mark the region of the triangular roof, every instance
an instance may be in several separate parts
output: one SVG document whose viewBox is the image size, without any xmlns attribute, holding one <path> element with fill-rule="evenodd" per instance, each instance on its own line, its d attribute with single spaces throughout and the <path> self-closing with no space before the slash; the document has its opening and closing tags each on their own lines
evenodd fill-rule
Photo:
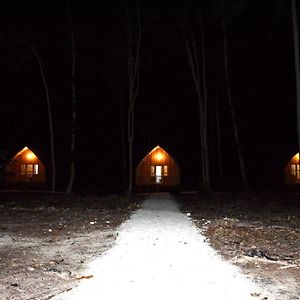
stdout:
<svg viewBox="0 0 300 300">
<path fill-rule="evenodd" d="M 13 159 L 14 159 L 23 154 L 26 150 L 30 150 L 31 151 L 26 145 L 24 148 L 20 150 L 17 154 L 14 155 Z"/>
<path fill-rule="evenodd" d="M 18 159 L 18 158 L 24 154 L 24 152 L 27 152 L 27 155 L 30 155 L 32 160 L 32 158 L 34 158 L 41 162 L 42 162 L 38 156 L 29 148 L 26 146 L 23 148 L 13 156 L 12 161 L 14 161 Z"/>
<path fill-rule="evenodd" d="M 161 152 L 163 152 L 170 156 L 168 152 L 163 149 L 163 148 L 158 145 L 152 149 L 144 158 L 146 158 L 146 157 L 151 155 L 155 152 L 159 150 L 161 150 Z"/>
<path fill-rule="evenodd" d="M 159 149 L 160 149 L 167 153 L 167 151 L 166 151 L 158 145 L 152 149 L 147 155 L 149 155 Z"/>
<path fill-rule="evenodd" d="M 26 145 L 24 148 L 20 150 L 17 154 L 14 155 L 13 159 L 15 159 L 20 156 L 25 152 L 28 151 L 34 155 L 36 156 L 32 150 L 30 150 Z"/>
<path fill-rule="evenodd" d="M 299 152 L 295 154 L 289 161 L 289 163 L 294 163 L 299 164 Z"/>
<path fill-rule="evenodd" d="M 139 166 L 146 158 L 150 156 L 155 152 L 159 150 L 164 153 L 173 160 L 176 165 L 177 165 L 176 161 L 173 158 L 168 152 L 158 145 L 152 149 L 149 153 L 146 154 L 138 164 L 137 167 L 139 167 Z"/>
</svg>

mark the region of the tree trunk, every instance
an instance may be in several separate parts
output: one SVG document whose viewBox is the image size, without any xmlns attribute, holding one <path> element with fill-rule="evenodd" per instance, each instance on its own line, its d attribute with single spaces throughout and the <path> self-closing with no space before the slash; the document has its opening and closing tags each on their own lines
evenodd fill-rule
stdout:
<svg viewBox="0 0 300 300">
<path fill-rule="evenodd" d="M 293 27 L 294 47 L 295 68 L 296 78 L 296 91 L 297 111 L 297 126 L 298 146 L 298 153 L 300 150 L 300 72 L 299 51 L 299 37 L 298 24 L 297 15 L 296 4 L 296 0 L 291 0 L 291 8 Z"/>
<path fill-rule="evenodd" d="M 198 53 L 196 44 L 194 36 L 191 31 L 188 38 L 184 30 L 184 35 L 188 57 L 189 62 L 193 78 L 198 102 L 199 116 L 199 127 L 201 147 L 201 163 L 202 183 L 200 188 L 205 191 L 208 191 L 210 187 L 209 172 L 208 152 L 207 137 L 207 96 L 206 81 L 205 58 L 205 52 L 204 35 L 202 30 L 201 36 L 202 42 L 202 62 L 203 66 L 202 73 L 203 90 L 204 96 L 202 96 L 201 89 L 199 65 Z"/>
<path fill-rule="evenodd" d="M 49 127 L 50 135 L 51 158 L 52 168 L 52 172 L 51 189 L 52 193 L 54 193 L 56 188 L 56 171 L 55 154 L 54 139 L 53 126 L 52 113 L 50 100 L 48 86 L 43 66 L 41 59 L 38 53 L 35 48 L 31 43 L 30 46 L 36 58 L 40 68 L 40 71 L 44 87 L 47 104 L 48 110 Z"/>
<path fill-rule="evenodd" d="M 133 151 L 134 129 L 134 113 L 135 103 L 139 89 L 139 79 L 140 57 L 141 33 L 141 24 L 140 19 L 139 4 L 137 0 L 137 34 L 135 48 L 135 52 L 133 49 L 133 42 L 132 23 L 128 22 L 128 59 L 128 65 L 129 87 L 129 102 L 127 123 L 128 131 L 128 186 L 128 195 L 132 194 L 133 184 Z"/>
<path fill-rule="evenodd" d="M 128 139 L 128 157 L 129 169 L 128 188 L 128 192 L 129 196 L 132 192 L 133 184 L 133 147 L 134 127 L 134 107 L 131 105 L 128 111 L 128 130 L 129 134 Z"/>
<path fill-rule="evenodd" d="M 201 34 L 202 56 L 202 68 L 203 90 L 203 113 L 204 111 L 203 120 L 203 154 L 204 158 L 205 180 L 205 190 L 210 190 L 209 164 L 208 145 L 207 139 L 208 133 L 208 105 L 207 92 L 206 71 L 206 58 L 205 45 L 205 41 L 203 25 L 202 24 Z"/>
<path fill-rule="evenodd" d="M 219 106 L 219 102 L 217 98 L 216 103 L 216 126 L 217 140 L 217 144 L 218 162 L 218 166 L 219 184 L 221 188 L 223 184 L 223 165 L 222 161 L 221 142 L 221 137 L 220 128 L 221 130 L 220 123 L 220 119 Z"/>
<path fill-rule="evenodd" d="M 77 115 L 77 111 L 76 90 L 76 84 L 75 80 L 76 70 L 76 58 L 75 43 L 74 32 L 71 28 L 71 38 L 72 60 L 72 112 L 72 124 L 71 133 L 72 131 L 71 140 L 70 155 L 71 159 L 70 168 L 70 175 L 68 185 L 66 191 L 66 195 L 70 195 L 72 191 L 75 177 L 75 159 L 76 139 L 76 135 Z"/>
<path fill-rule="evenodd" d="M 120 131 L 121 141 L 122 159 L 122 164 L 123 182 L 123 188 L 125 192 L 127 188 L 127 162 L 126 147 L 126 143 L 124 125 L 124 108 L 122 103 L 120 103 L 120 127 L 121 125 Z"/>
<path fill-rule="evenodd" d="M 231 94 L 231 89 L 229 77 L 228 64 L 228 54 L 227 37 L 225 25 L 223 25 L 224 49 L 224 66 L 225 80 L 227 92 L 227 97 L 228 103 L 234 134 L 235 141 L 237 149 L 240 168 L 240 169 L 242 180 L 243 187 L 246 192 L 250 192 L 249 187 L 248 181 L 245 168 L 244 161 L 243 157 L 239 140 L 236 117 Z"/>
</svg>

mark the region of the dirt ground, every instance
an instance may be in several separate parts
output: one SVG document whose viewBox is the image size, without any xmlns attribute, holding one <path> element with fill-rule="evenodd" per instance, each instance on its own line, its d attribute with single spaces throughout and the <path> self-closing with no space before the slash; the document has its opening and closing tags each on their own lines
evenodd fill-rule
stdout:
<svg viewBox="0 0 300 300">
<path fill-rule="evenodd" d="M 292 300 L 300 299 L 300 194 L 295 193 L 262 194 L 249 197 L 241 195 L 217 194 L 211 194 L 207 196 L 202 196 L 198 194 L 185 194 L 180 196 L 181 210 L 188 214 L 202 233 L 206 236 L 207 240 L 223 257 L 241 268 L 244 273 L 260 285 L 271 291 L 275 291 L 276 299 Z"/>
<path fill-rule="evenodd" d="M 82 280 L 88 280 L 92 274 L 87 274 L 84 268 L 87 262 L 99 256 L 113 245 L 116 237 L 116 228 L 129 217 L 131 211 L 137 208 L 135 200 L 131 203 L 125 198 L 112 195 L 105 197 L 94 196 L 65 198 L 65 195 L 48 195 L 32 193 L 0 193 L 0 299 L 40 299 L 50 299 L 54 296 L 77 285 Z"/>
<path fill-rule="evenodd" d="M 74 196 L 66 199 L 63 194 L 53 196 L 40 193 L 2 193 L 0 195 L 0 299 L 50 299 L 54 296 L 77 285 L 80 281 L 89 279 L 92 275 L 85 270 L 86 263 L 99 256 L 113 245 L 116 238 L 116 230 L 120 224 L 129 218 L 131 213 L 140 206 L 144 196 L 137 196 L 130 201 L 124 197 L 110 195 L 105 197 L 95 196 Z M 242 195 L 212 194 L 205 196 L 195 193 L 183 193 L 177 197 L 181 206 L 181 210 L 190 217 L 210 244 L 226 259 L 241 267 L 245 274 L 253 278 L 257 283 L 273 290 L 277 287 L 278 299 L 291 300 L 300 299 L 300 194 L 268 194 L 246 197 Z"/>
</svg>

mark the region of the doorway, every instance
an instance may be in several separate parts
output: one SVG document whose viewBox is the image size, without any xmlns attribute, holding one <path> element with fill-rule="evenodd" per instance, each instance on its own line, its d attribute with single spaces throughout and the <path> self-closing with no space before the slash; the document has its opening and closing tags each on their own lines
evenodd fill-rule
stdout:
<svg viewBox="0 0 300 300">
<path fill-rule="evenodd" d="M 162 166 L 155 166 L 155 182 L 156 184 L 160 184 L 162 181 Z"/>
</svg>

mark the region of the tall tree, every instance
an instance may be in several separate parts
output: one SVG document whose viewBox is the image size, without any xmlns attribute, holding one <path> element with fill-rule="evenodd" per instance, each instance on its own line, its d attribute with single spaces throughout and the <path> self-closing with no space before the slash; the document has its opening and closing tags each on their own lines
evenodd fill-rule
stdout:
<svg viewBox="0 0 300 300">
<path fill-rule="evenodd" d="M 139 3 L 137 0 L 136 5 L 137 21 L 136 28 L 138 29 L 134 37 L 134 26 L 129 17 L 128 18 L 127 28 L 128 42 L 128 56 L 127 60 L 128 66 L 129 88 L 128 101 L 128 110 L 127 121 L 128 139 L 128 192 L 129 196 L 132 192 L 133 184 L 133 151 L 134 129 L 134 124 L 135 104 L 139 89 L 139 85 L 140 57 L 141 35 L 141 27 L 140 12 Z"/>
<path fill-rule="evenodd" d="M 228 52 L 227 35 L 226 31 L 225 24 L 223 24 L 223 35 L 224 57 L 224 67 L 225 81 L 227 92 L 227 97 L 230 114 L 233 128 L 235 141 L 237 149 L 240 168 L 243 186 L 245 191 L 249 193 L 249 187 L 247 175 L 245 167 L 244 160 L 242 152 L 239 138 L 238 129 L 235 111 L 233 104 L 232 98 L 231 87 L 229 76 L 228 57 Z"/>
<path fill-rule="evenodd" d="M 293 28 L 294 48 L 294 56 L 295 64 L 296 84 L 296 91 L 297 111 L 297 125 L 298 145 L 298 151 L 300 151 L 300 77 L 299 46 L 299 39 L 298 22 L 296 6 L 296 0 L 291 0 L 291 8 L 292 18 Z"/>
<path fill-rule="evenodd" d="M 52 172 L 51 189 L 52 193 L 54 193 L 56 188 L 56 170 L 55 153 L 54 136 L 53 129 L 53 125 L 52 112 L 50 99 L 48 85 L 43 65 L 41 58 L 33 44 L 29 43 L 29 45 L 32 50 L 37 61 L 39 65 L 41 75 L 45 93 L 47 103 L 49 124 L 50 138 L 51 156 Z"/>
<path fill-rule="evenodd" d="M 66 191 L 67 196 L 72 192 L 75 176 L 75 158 L 76 140 L 76 136 L 77 114 L 77 109 L 76 86 L 76 51 L 75 44 L 74 29 L 72 24 L 72 20 L 70 10 L 69 2 L 68 0 L 66 9 L 69 23 L 70 33 L 71 48 L 72 62 L 71 70 L 72 88 L 72 120 L 71 135 L 70 156 L 71 160 L 70 165 L 70 175 L 68 185 Z"/>
<path fill-rule="evenodd" d="M 126 138 L 126 134 L 124 126 L 125 118 L 125 113 L 126 113 L 123 101 L 121 100 L 119 101 L 120 111 L 120 135 L 121 141 L 122 161 L 122 178 L 123 184 L 122 188 L 123 188 L 125 192 L 127 188 L 127 178 L 128 180 L 127 171 L 127 157 Z"/>
<path fill-rule="evenodd" d="M 239 0 L 235 1 L 229 0 L 217 0 L 212 3 L 212 7 L 211 11 L 212 15 L 212 20 L 215 22 L 217 19 L 219 25 L 221 23 L 223 34 L 223 49 L 224 69 L 225 85 L 227 93 L 227 99 L 233 130 L 235 143 L 236 145 L 240 170 L 242 181 L 243 187 L 246 192 L 250 192 L 247 174 L 245 166 L 243 153 L 239 137 L 238 127 L 236 114 L 232 97 L 232 91 L 230 78 L 229 71 L 229 61 L 228 40 L 228 36 L 227 29 L 231 25 L 233 20 L 237 18 L 246 8 L 250 1 L 248 0 Z"/>
<path fill-rule="evenodd" d="M 202 180 L 201 187 L 204 191 L 208 191 L 210 188 L 209 167 L 208 146 L 207 135 L 208 137 L 208 123 L 207 114 L 208 116 L 207 108 L 208 104 L 207 93 L 206 70 L 206 62 L 205 41 L 203 24 L 201 24 L 201 34 L 200 32 L 201 40 L 201 56 L 202 64 L 200 67 L 199 56 L 199 51 L 196 42 L 195 37 L 193 33 L 189 22 L 186 17 L 186 27 L 183 31 L 188 58 L 191 70 L 198 102 L 199 116 L 200 142 L 201 140 L 201 160 Z M 200 68 L 202 68 L 202 78 L 200 72 Z"/>
<path fill-rule="evenodd" d="M 219 171 L 218 175 L 219 179 L 219 186 L 222 187 L 223 183 L 223 164 L 222 160 L 221 141 L 221 132 L 220 113 L 219 109 L 220 111 L 219 100 L 217 96 L 215 105 L 216 123 L 216 133 L 217 139 L 216 143 L 217 147 L 218 167 L 218 171 Z"/>
</svg>

